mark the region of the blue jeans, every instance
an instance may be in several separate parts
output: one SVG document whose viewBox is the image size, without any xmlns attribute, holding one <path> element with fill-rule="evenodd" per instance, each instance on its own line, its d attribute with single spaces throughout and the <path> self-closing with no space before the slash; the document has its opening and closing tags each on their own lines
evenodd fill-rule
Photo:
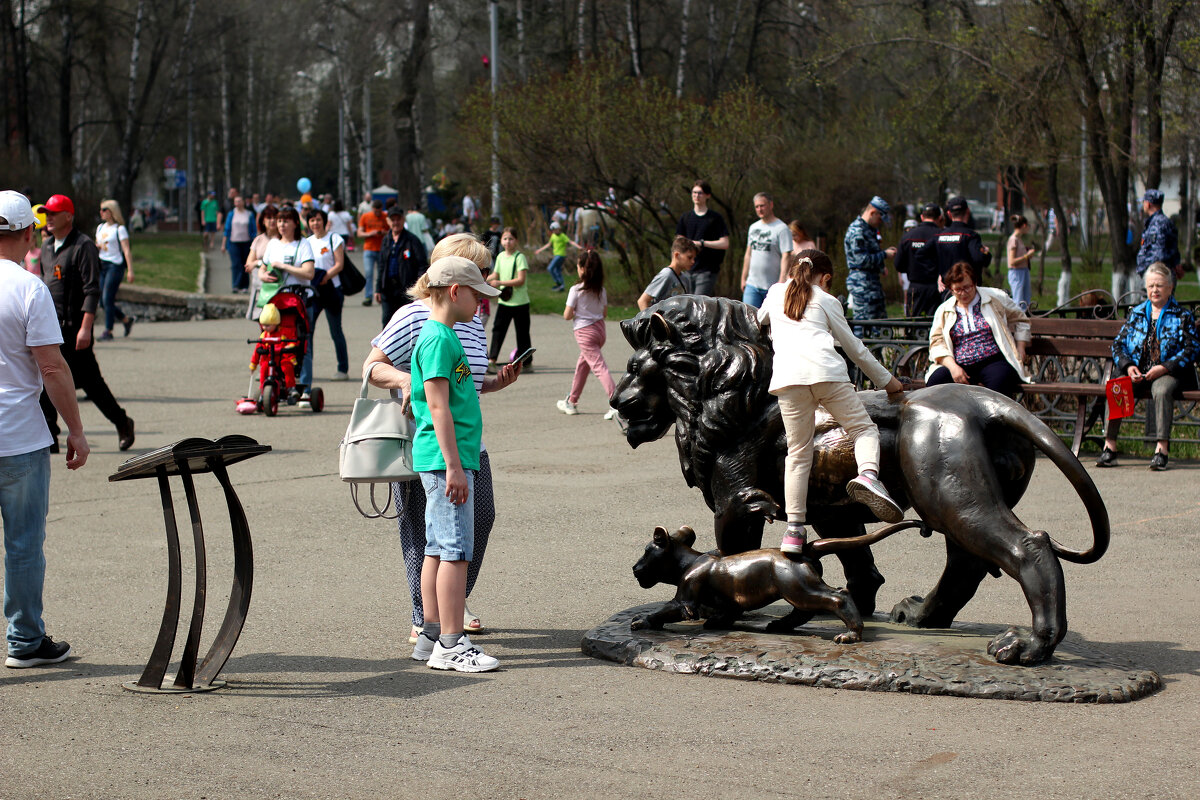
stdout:
<svg viewBox="0 0 1200 800">
<path fill-rule="evenodd" d="M 251 249 L 252 241 L 238 242 L 229 241 L 227 245 L 227 252 L 230 258 L 231 276 L 231 288 L 235 290 L 249 288 L 249 275 L 245 270 L 245 264 Z"/>
<path fill-rule="evenodd" d="M 365 281 L 364 296 L 364 302 L 371 301 L 376 290 L 374 279 L 374 274 L 379 255 L 379 251 L 363 250 L 363 269 Z"/>
<path fill-rule="evenodd" d="M 1007 276 L 1010 289 L 1010 295 L 1014 301 L 1023 310 L 1027 311 L 1031 302 L 1030 269 L 1009 269 Z"/>
<path fill-rule="evenodd" d="M 436 557 L 443 561 L 471 561 L 473 556 L 474 538 L 474 503 L 476 470 L 466 470 L 468 485 L 468 495 L 466 501 L 457 505 L 453 504 L 446 495 L 447 482 L 445 470 L 419 473 L 426 497 L 425 517 L 426 529 L 426 540 L 425 555 Z"/>
<path fill-rule="evenodd" d="M 116 304 L 115 297 L 126 270 L 123 262 L 117 265 L 101 258 L 100 262 L 101 270 L 101 303 L 105 315 L 104 326 L 106 331 L 111 332 L 116 322 L 125 318 L 124 314 Z"/>
<path fill-rule="evenodd" d="M 550 262 L 547 268 L 554 282 L 554 287 L 563 286 L 563 274 L 562 267 L 566 260 L 566 256 L 554 256 Z"/>
<path fill-rule="evenodd" d="M 323 311 L 326 315 L 329 332 L 334 345 L 338 372 L 348 373 L 348 354 L 346 341 L 342 326 L 342 314 L 344 302 L 344 296 L 340 287 L 336 287 L 331 284 L 325 284 L 319 291 L 313 316 L 313 323 L 314 335 L 317 322 Z M 309 375 L 311 379 L 311 359 L 305 357 L 310 366 Z"/>
<path fill-rule="evenodd" d="M 756 308 L 760 308 L 766 297 L 768 290 L 759 288 L 748 283 L 744 289 L 742 302 Z"/>
<path fill-rule="evenodd" d="M 4 614 L 8 621 L 7 632 L 8 654 L 25 655 L 34 651 L 41 645 L 45 632 L 42 616 L 45 563 L 43 548 L 49 503 L 50 471 L 50 456 L 48 447 L 33 452 L 0 458 L 0 511 L 3 521 L 5 552 Z"/>
<path fill-rule="evenodd" d="M 319 312 L 315 306 L 306 310 L 309 322 L 309 332 L 305 346 L 305 353 L 296 382 L 306 390 L 311 389 L 313 368 L 313 356 L 314 330 L 316 317 Z"/>
</svg>

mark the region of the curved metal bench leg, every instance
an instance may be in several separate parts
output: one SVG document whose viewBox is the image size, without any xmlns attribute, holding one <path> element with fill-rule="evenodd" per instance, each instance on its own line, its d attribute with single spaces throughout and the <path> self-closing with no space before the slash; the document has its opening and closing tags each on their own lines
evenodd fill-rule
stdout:
<svg viewBox="0 0 1200 800">
<path fill-rule="evenodd" d="M 234 580 L 226 613 L 214 641 L 199 668 L 196 677 L 199 685 L 210 685 L 223 668 L 237 641 L 245 622 L 251 597 L 253 581 L 253 548 L 245 512 L 233 488 L 224 465 L 218 458 L 209 461 L 213 472 L 224 491 L 231 521 L 234 561 Z"/>
<path fill-rule="evenodd" d="M 175 687 L 185 689 L 193 688 L 200 640 L 204 620 L 206 593 L 206 549 L 202 523 L 193 478 L 186 461 L 179 463 L 179 468 L 185 491 L 192 527 L 196 564 L 194 603 L 186 643 L 181 657 L 180 666 L 174 683 Z"/>
<path fill-rule="evenodd" d="M 181 568 L 179 539 L 170 485 L 165 468 L 159 466 L 156 470 L 164 514 L 168 554 L 168 584 L 166 601 L 159 632 L 148 663 L 136 685 L 156 689 L 160 688 L 170 661 L 178 623 L 181 599 Z"/>
</svg>

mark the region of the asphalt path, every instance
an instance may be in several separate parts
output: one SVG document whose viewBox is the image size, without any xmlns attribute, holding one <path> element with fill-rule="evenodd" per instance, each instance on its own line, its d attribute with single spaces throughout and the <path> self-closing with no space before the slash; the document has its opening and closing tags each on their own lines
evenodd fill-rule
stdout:
<svg viewBox="0 0 1200 800">
<path fill-rule="evenodd" d="M 1198 465 L 1177 463 L 1166 473 L 1150 473 L 1141 461 L 1092 472 L 1113 518 L 1113 545 L 1098 565 L 1065 565 L 1071 634 L 1163 676 L 1164 691 L 1135 703 L 1103 706 L 982 700 L 819 689 L 667 674 L 584 658 L 581 634 L 619 609 L 671 596 L 668 587 L 640 590 L 630 571 L 656 524 L 695 526 L 703 548 L 712 545 L 711 517 L 697 490 L 686 488 L 671 437 L 633 450 L 605 419 L 603 391 L 590 380 L 574 418 L 555 411 L 569 386 L 577 351 L 567 322 L 550 316 L 533 319 L 536 371 L 484 400 L 485 436 L 495 472 L 498 518 L 471 606 L 489 630 L 476 641 L 501 660 L 501 671 L 477 677 L 434 671 L 408 658 L 409 607 L 395 523 L 361 519 L 337 476 L 337 448 L 358 383 L 333 383 L 334 361 L 324 322 L 318 324 L 316 376 L 328 399 L 324 414 L 285 408 L 276 418 L 238 416 L 233 405 L 246 388 L 253 325 L 244 320 L 138 324 L 132 337 L 98 345 L 102 373 L 138 425 L 135 449 L 120 454 L 115 432 L 88 401 L 81 404 L 93 455 L 84 469 L 71 474 L 55 459 L 47 544 L 46 618 L 50 634 L 73 644 L 77 658 L 59 666 L 0 673 L 0 797 L 97 798 L 228 797 L 347 798 L 452 796 L 494 798 L 697 796 L 875 798 L 1037 796 L 1046 798 L 1195 797 L 1200 786 L 1195 764 L 1200 727 L 1200 553 Z M 256 573 L 248 623 L 223 674 L 230 686 L 204 695 L 146 696 L 120 688 L 141 673 L 156 635 L 166 588 L 166 552 L 159 496 L 153 481 L 109 483 L 107 478 L 127 456 L 189 436 L 214 437 L 241 432 L 275 448 L 269 454 L 230 468 L 253 531 Z M 1083 507 L 1055 467 L 1043 460 L 1017 513 L 1031 525 L 1081 549 L 1091 539 Z M 905 533 L 875 547 L 886 580 L 879 607 L 931 588 L 944 562 L 942 540 Z M 197 480 L 210 548 L 207 645 L 227 601 L 231 558 L 221 495 L 210 475 Z M 1028 610 L 1014 580 L 988 578 L 960 619 L 1028 625 Z M 355 373 L 380 325 L 379 310 L 351 302 L 344 317 Z M 605 356 L 618 373 L 630 353 L 612 322 Z M 185 570 L 191 556 L 180 494 Z M 829 581 L 843 580 L 831 563 Z"/>
</svg>

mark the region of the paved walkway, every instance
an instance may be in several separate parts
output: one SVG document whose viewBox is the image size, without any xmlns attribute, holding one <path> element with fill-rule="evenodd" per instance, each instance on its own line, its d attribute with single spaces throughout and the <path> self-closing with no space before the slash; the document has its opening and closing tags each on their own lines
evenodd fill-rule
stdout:
<svg viewBox="0 0 1200 800">
<path fill-rule="evenodd" d="M 243 320 L 139 324 L 131 338 L 99 345 L 99 360 L 111 386 L 137 422 L 137 452 L 192 435 L 250 434 L 276 450 L 231 469 L 254 533 L 256 572 L 249 622 L 223 676 L 231 682 L 224 691 L 185 697 L 130 695 L 120 683 L 138 677 L 154 641 L 165 592 L 165 553 L 159 500 L 153 482 L 107 483 L 120 461 L 115 433 L 90 403 L 82 411 L 94 454 L 81 473 L 55 467 L 48 538 L 47 622 L 52 635 L 71 641 L 79 658 L 55 668 L 0 672 L 0 797 L 200 797 L 363 798 L 444 796 L 517 798 L 691 796 L 901 798 L 926 797 L 1189 797 L 1200 792 L 1195 763 L 1200 728 L 1199 467 L 1188 463 L 1155 475 L 1139 464 L 1093 473 L 1113 516 L 1113 546 L 1099 565 L 1066 567 L 1071 633 L 1163 674 L 1167 688 L 1157 696 L 1122 706 L 1071 706 L 824 690 L 669 675 L 582 658 L 581 634 L 614 611 L 670 595 L 665 587 L 641 591 L 629 572 L 656 524 L 692 524 L 711 545 L 711 519 L 697 491 L 685 487 L 671 439 L 631 450 L 603 418 L 602 390 L 590 382 L 574 418 L 553 410 L 568 388 L 576 351 L 566 321 L 540 316 L 532 322 L 538 371 L 485 401 L 485 435 L 496 471 L 499 517 L 472 606 L 492 632 L 478 639 L 504 663 L 502 672 L 472 677 L 434 672 L 408 658 L 409 612 L 394 523 L 360 519 L 336 475 L 337 447 L 357 385 L 331 382 L 333 354 L 323 326 L 318 336 L 316 373 L 329 398 L 325 414 L 288 410 L 275 419 L 237 416 L 233 401 L 245 391 L 252 325 Z M 883 608 L 931 586 L 944 563 L 941 541 L 900 534 L 879 545 Z M 1067 542 L 1082 547 L 1089 536 L 1067 483 L 1044 461 L 1018 514 Z M 199 480 L 210 546 L 209 642 L 226 601 L 229 556 L 218 491 L 208 477 Z M 1028 612 L 1014 581 L 987 579 L 964 619 L 1028 624 Z M 379 326 L 379 309 L 348 305 L 345 324 L 356 361 Z M 609 363 L 622 366 L 629 351 L 610 324 Z"/>
</svg>

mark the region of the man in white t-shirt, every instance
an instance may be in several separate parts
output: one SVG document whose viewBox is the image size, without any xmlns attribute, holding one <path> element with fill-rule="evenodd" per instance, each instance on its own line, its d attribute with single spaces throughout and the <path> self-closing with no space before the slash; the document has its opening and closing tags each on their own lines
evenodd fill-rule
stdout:
<svg viewBox="0 0 1200 800">
<path fill-rule="evenodd" d="M 5 366 L 0 372 L 0 511 L 3 517 L 5 554 L 4 613 L 8 621 L 6 667 L 24 668 L 60 662 L 71 656 L 70 644 L 47 637 L 42 617 L 45 564 L 43 546 L 49 502 L 51 435 L 38 401 L 43 387 L 68 427 L 66 465 L 73 470 L 85 465 L 89 452 L 78 408 L 72 375 L 60 349 L 62 336 L 55 308 L 45 283 L 18 264 L 30 249 L 36 220 L 27 197 L 9 189 L 0 193 L 0 363 Z"/>
<path fill-rule="evenodd" d="M 786 224 L 774 215 L 772 197 L 766 193 L 760 192 L 754 196 L 754 207 L 759 219 L 749 227 L 747 248 L 744 256 L 741 283 L 743 302 L 756 308 L 760 308 L 771 285 L 787 280 L 793 242 L 790 230 Z"/>
</svg>

